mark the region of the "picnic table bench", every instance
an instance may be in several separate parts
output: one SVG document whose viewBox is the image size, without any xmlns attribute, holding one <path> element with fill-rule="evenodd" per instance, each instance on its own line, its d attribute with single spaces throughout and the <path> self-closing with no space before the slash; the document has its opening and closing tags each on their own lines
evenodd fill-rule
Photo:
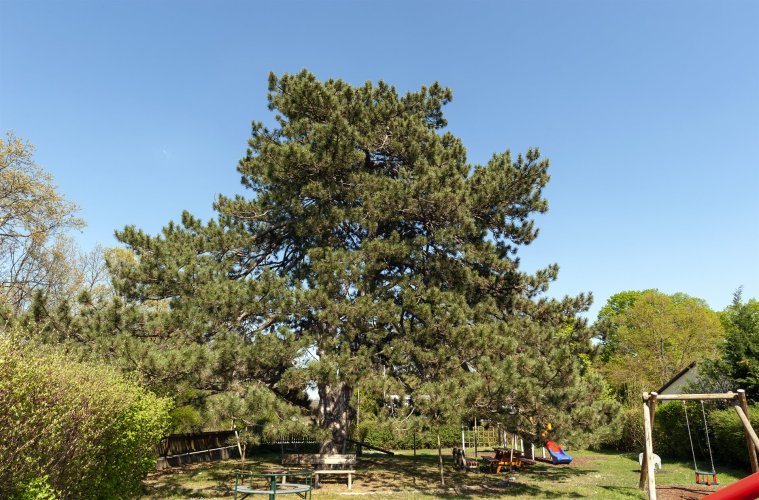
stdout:
<svg viewBox="0 0 759 500">
<path fill-rule="evenodd" d="M 465 450 L 455 447 L 452 449 L 452 453 L 456 467 L 463 469 L 467 471 L 471 470 L 479 473 L 480 468 L 480 464 L 478 460 L 466 457 Z"/>
<path fill-rule="evenodd" d="M 491 472 L 500 473 L 504 468 L 519 467 L 521 466 L 523 461 L 522 454 L 519 450 L 515 450 L 507 448 L 495 448 L 495 457 L 483 457 L 483 460 Z"/>
<path fill-rule="evenodd" d="M 352 468 L 356 463 L 356 456 L 352 454 L 347 455 L 333 454 L 284 454 L 282 460 L 283 465 L 293 465 L 314 467 L 313 473 L 314 477 L 314 487 L 318 487 L 320 475 L 347 475 L 347 479 L 348 489 L 352 489 L 352 476 L 357 472 Z"/>
</svg>

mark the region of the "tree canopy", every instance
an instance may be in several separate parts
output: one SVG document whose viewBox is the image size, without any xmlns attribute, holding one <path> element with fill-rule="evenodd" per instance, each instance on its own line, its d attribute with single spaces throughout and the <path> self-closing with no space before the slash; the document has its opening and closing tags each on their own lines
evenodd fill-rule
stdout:
<svg viewBox="0 0 759 500">
<path fill-rule="evenodd" d="M 15 311 L 19 311 L 28 305 L 35 290 L 42 289 L 60 297 L 63 291 L 73 287 L 71 282 L 77 279 L 75 270 L 71 263 L 72 242 L 64 237 L 65 230 L 83 226 L 83 221 L 75 216 L 77 206 L 64 198 L 56 189 L 51 176 L 33 161 L 34 146 L 7 131 L 5 138 L 0 137 L 0 305 L 8 306 Z"/>
<path fill-rule="evenodd" d="M 720 346 L 721 356 L 710 369 L 715 379 L 727 378 L 733 389 L 741 388 L 746 389 L 748 397 L 755 401 L 759 398 L 759 302 L 755 299 L 743 300 L 742 289 L 738 289 L 735 293 L 731 304 L 720 315 L 720 319 L 725 331 L 725 337 Z"/>
<path fill-rule="evenodd" d="M 590 366 L 593 350 L 585 323 L 576 316 L 590 304 L 590 296 L 550 300 L 542 296 L 559 271 L 555 264 L 530 275 L 520 270 L 517 250 L 538 237 L 533 217 L 548 210 L 542 191 L 548 181 L 548 163 L 535 148 L 515 157 L 508 151 L 496 154 L 484 165 L 468 163 L 463 142 L 448 131 L 442 109 L 453 98 L 450 90 L 436 84 L 402 95 L 385 82 L 354 87 L 340 80 L 320 81 L 306 71 L 294 75 L 270 76 L 268 101 L 277 123 L 273 129 L 254 121 L 246 155 L 237 167 L 252 197 L 217 197 L 217 219 L 204 223 L 185 212 L 180 224 L 170 223 L 155 237 L 129 226 L 116 234 L 131 252 L 108 260 L 117 292 L 126 303 L 112 310 L 92 335 L 126 353 L 134 370 L 180 394 L 180 403 L 198 406 L 217 394 L 245 399 L 247 391 L 273 394 L 282 406 L 269 420 L 287 422 L 294 408 L 309 411 L 308 391 L 318 394 L 317 425 L 325 434 L 324 451 L 342 451 L 351 432 L 357 386 L 378 392 L 391 388 L 410 397 L 417 411 L 436 418 L 456 418 L 467 411 L 479 411 L 535 436 L 550 418 L 558 431 L 593 429 L 613 410 L 601 397 L 604 386 Z M 130 326 L 104 336 L 104 324 L 131 321 Z"/>
<path fill-rule="evenodd" d="M 692 362 L 717 357 L 719 344 L 724 334 L 717 314 L 710 310 L 704 301 L 681 293 L 667 295 L 655 290 L 621 292 L 612 296 L 600 312 L 596 328 L 604 349 L 605 371 L 610 384 L 629 400 L 637 400 L 643 390 L 656 390 Z"/>
</svg>

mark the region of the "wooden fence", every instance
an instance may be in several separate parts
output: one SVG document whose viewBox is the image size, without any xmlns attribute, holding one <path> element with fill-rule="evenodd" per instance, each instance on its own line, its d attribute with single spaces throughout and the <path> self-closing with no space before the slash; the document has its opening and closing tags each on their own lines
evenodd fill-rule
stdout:
<svg viewBox="0 0 759 500">
<path fill-rule="evenodd" d="M 229 441 L 235 437 L 234 431 L 230 431 L 205 432 L 186 434 L 176 434 L 170 435 L 162 439 L 157 448 L 158 456 L 163 457 L 178 455 L 226 447 L 232 445 Z"/>
<path fill-rule="evenodd" d="M 466 449 L 475 448 L 475 439 L 478 448 L 480 449 L 488 447 L 497 447 L 503 445 L 502 438 L 502 434 L 500 430 L 496 428 L 477 428 L 476 431 L 472 429 L 463 431 L 464 435 L 464 445 Z"/>
<path fill-rule="evenodd" d="M 204 432 L 185 434 L 173 434 L 162 439 L 156 448 L 158 458 L 157 469 L 161 469 L 182 464 L 235 458 L 239 458 L 239 451 L 235 442 L 235 433 L 231 430 L 226 431 Z M 291 445 L 316 444 L 317 440 L 312 436 L 296 434 L 284 434 L 273 439 L 263 439 L 260 444 L 267 445 Z"/>
</svg>

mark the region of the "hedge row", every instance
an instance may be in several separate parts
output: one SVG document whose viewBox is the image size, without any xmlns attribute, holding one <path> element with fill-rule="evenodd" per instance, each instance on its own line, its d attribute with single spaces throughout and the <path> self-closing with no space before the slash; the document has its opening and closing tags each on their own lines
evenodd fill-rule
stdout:
<svg viewBox="0 0 759 500">
<path fill-rule="evenodd" d="M 690 424 L 690 432 L 697 461 L 701 467 L 710 467 L 708 448 L 710 443 L 715 463 L 749 467 L 746 443 L 742 424 L 735 410 L 731 408 L 716 409 L 712 404 L 705 404 L 709 434 L 709 444 L 707 442 L 700 402 L 688 402 L 687 406 L 688 420 Z M 660 403 L 656 410 L 653 440 L 656 453 L 665 458 L 693 461 L 683 402 Z M 629 408 L 624 413 L 618 438 L 605 444 L 609 447 L 625 451 L 641 452 L 645 448 L 641 408 Z M 755 430 L 759 430 L 759 405 L 750 405 L 749 410 L 750 421 Z"/>
<path fill-rule="evenodd" d="M 19 346 L 7 339 L 0 338 L 0 470 L 0 498 L 131 498 L 140 494 L 142 478 L 155 466 L 155 445 L 168 429 L 169 401 L 144 390 L 120 376 L 109 368 L 72 362 L 60 354 L 39 352 L 31 345 Z"/>
<path fill-rule="evenodd" d="M 364 439 L 368 444 L 391 450 L 410 449 L 414 448 L 414 439 L 416 439 L 416 448 L 423 449 L 437 448 L 437 434 L 435 430 L 418 431 L 415 436 L 413 431 L 409 430 L 399 430 L 390 425 L 385 425 L 379 424 L 375 426 L 369 427 L 364 431 L 366 435 Z M 441 445 L 446 448 L 460 445 L 461 441 L 461 428 L 459 424 L 440 427 L 440 431 Z"/>
</svg>

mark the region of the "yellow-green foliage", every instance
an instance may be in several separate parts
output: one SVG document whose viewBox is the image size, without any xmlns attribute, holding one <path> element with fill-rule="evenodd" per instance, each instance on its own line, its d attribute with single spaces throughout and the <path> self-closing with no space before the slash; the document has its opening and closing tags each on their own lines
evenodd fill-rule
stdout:
<svg viewBox="0 0 759 500">
<path fill-rule="evenodd" d="M 0 497 L 28 498 L 31 490 L 51 488 L 60 496 L 74 498 L 132 498 L 140 492 L 142 478 L 155 466 L 155 446 L 168 428 L 170 401 L 148 392 L 106 367 L 89 365 L 70 361 L 64 355 L 52 352 L 40 352 L 38 347 L 0 338 L 0 484 Z"/>
</svg>

